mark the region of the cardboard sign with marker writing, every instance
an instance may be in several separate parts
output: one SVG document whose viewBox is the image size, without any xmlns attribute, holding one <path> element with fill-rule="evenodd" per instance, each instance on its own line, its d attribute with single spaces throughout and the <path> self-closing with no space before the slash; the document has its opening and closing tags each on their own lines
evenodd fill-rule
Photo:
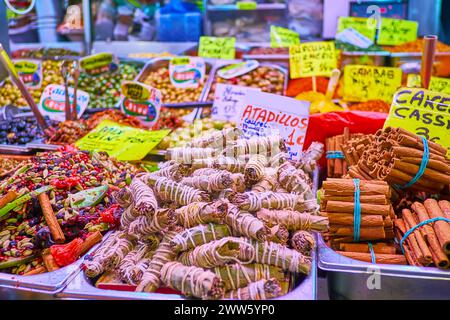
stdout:
<svg viewBox="0 0 450 320">
<path fill-rule="evenodd" d="M 212 119 L 217 120 L 223 120 L 227 121 L 238 122 L 240 114 L 241 113 L 245 97 L 248 91 L 254 90 L 255 91 L 260 91 L 260 88 L 255 88 L 232 85 L 218 83 L 215 90 L 213 106 L 212 105 L 211 115 Z"/>
<path fill-rule="evenodd" d="M 302 101 L 287 97 L 258 91 L 248 91 L 245 98 L 242 110 L 240 114 L 238 126 L 243 130 L 245 137 L 249 138 L 253 136 L 266 136 L 279 132 L 281 136 L 285 139 L 289 157 L 293 159 L 297 158 L 302 150 L 307 128 L 308 126 L 310 102 Z"/>
<path fill-rule="evenodd" d="M 418 21 L 412 21 L 396 19 L 386 18 L 381 18 L 381 27 L 378 35 L 377 44 L 382 45 L 399 45 L 408 42 L 414 41 L 417 39 L 418 27 Z"/>
<path fill-rule="evenodd" d="M 270 29 L 270 37 L 271 47 L 277 48 L 284 47 L 289 47 L 291 46 L 300 44 L 300 37 L 298 33 L 292 30 L 272 25 Z"/>
<path fill-rule="evenodd" d="M 302 43 L 296 46 L 292 46 L 289 48 L 290 70 L 290 75 L 291 79 L 315 76 L 331 76 L 331 71 L 337 67 L 337 63 L 336 52 L 334 42 L 330 41 L 325 42 L 316 42 Z"/>
<path fill-rule="evenodd" d="M 357 31 L 366 37 L 373 41 L 375 40 L 376 32 L 376 25 L 371 24 L 368 18 L 356 17 L 339 17 L 338 22 L 337 33 L 341 32 L 348 28 L 351 28 Z"/>
<path fill-rule="evenodd" d="M 212 37 L 202 36 L 199 43 L 198 56 L 206 58 L 229 59 L 235 59 L 235 45 L 236 39 L 233 37 Z"/>
<path fill-rule="evenodd" d="M 420 88 L 402 88 L 395 94 L 387 120 L 386 118 L 385 126 L 400 127 L 418 135 L 422 136 L 429 140 L 437 143 L 447 148 L 447 156 L 450 156 L 450 140 L 448 137 L 450 130 L 450 95 L 431 91 Z"/>
<path fill-rule="evenodd" d="M 390 103 L 394 94 L 401 85 L 402 75 L 402 71 L 400 68 L 386 67 L 377 67 L 361 65 L 347 65 L 344 69 L 344 99 L 347 101 L 356 102 L 372 100 L 383 100 Z"/>
<path fill-rule="evenodd" d="M 432 91 L 441 92 L 446 94 L 450 94 L 450 80 L 449 78 L 431 77 L 429 85 L 429 90 Z"/>
<path fill-rule="evenodd" d="M 165 136 L 170 133 L 170 130 L 165 130 L 151 131 L 125 126 L 109 120 L 103 120 L 99 125 L 85 136 L 74 144 L 81 150 L 95 151 L 105 151 L 111 156 L 121 161 L 131 161 L 140 160 L 146 156 L 150 150 L 160 143 Z"/>
</svg>

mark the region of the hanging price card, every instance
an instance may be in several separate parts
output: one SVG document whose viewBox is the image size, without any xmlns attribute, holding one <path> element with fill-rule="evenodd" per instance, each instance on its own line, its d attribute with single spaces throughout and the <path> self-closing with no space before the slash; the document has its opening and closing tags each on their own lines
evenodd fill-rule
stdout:
<svg viewBox="0 0 450 320">
<path fill-rule="evenodd" d="M 87 74 L 91 76 L 96 76 L 107 73 L 113 73 L 118 70 L 119 64 L 117 58 L 111 53 L 100 53 L 92 55 L 80 59 L 80 66 L 83 71 Z"/>
<path fill-rule="evenodd" d="M 441 92 L 446 94 L 450 94 L 450 80 L 449 78 L 431 77 L 429 85 L 429 89 L 430 91 Z"/>
<path fill-rule="evenodd" d="M 270 37 L 271 47 L 277 48 L 284 47 L 289 47 L 291 46 L 300 44 L 300 37 L 298 33 L 289 29 L 284 28 L 272 25 L 270 29 Z"/>
<path fill-rule="evenodd" d="M 235 59 L 235 45 L 236 39 L 233 37 L 212 37 L 202 36 L 199 43 L 198 56 L 206 58 L 229 59 Z"/>
<path fill-rule="evenodd" d="M 314 76 L 330 76 L 332 70 L 336 68 L 337 66 L 336 52 L 334 42 L 330 41 L 326 42 L 316 42 L 302 43 L 296 46 L 292 46 L 289 48 L 290 60 L 290 75 L 291 79 Z"/>
<path fill-rule="evenodd" d="M 240 10 L 253 10 L 257 9 L 257 3 L 253 1 L 238 1 L 236 4 L 237 9 Z"/>
<path fill-rule="evenodd" d="M 402 75 L 402 71 L 400 68 L 384 67 L 378 67 L 359 65 L 347 65 L 344 69 L 344 100 L 353 102 L 373 100 L 383 100 L 390 103 L 394 94 L 401 85 Z"/>
<path fill-rule="evenodd" d="M 450 156 L 450 139 L 447 138 L 450 131 L 450 95 L 431 91 L 420 88 L 402 88 L 395 94 L 387 120 L 386 118 L 385 126 L 400 127 L 416 134 L 424 137 L 429 140 L 437 143 L 447 148 L 447 156 Z"/>
<path fill-rule="evenodd" d="M 205 71 L 205 62 L 203 58 L 199 57 L 175 57 L 171 59 L 169 66 L 169 75 L 172 85 L 178 88 L 197 88 L 204 81 Z"/>
<path fill-rule="evenodd" d="M 371 25 L 369 18 L 353 17 L 339 17 L 338 22 L 337 30 L 337 34 L 345 30 L 346 29 L 351 28 L 373 41 L 375 40 L 376 32 L 376 25 Z"/>
<path fill-rule="evenodd" d="M 122 161 L 131 161 L 140 160 L 146 156 L 150 150 L 160 143 L 165 136 L 170 133 L 170 130 L 151 131 L 125 126 L 109 120 L 103 120 L 99 125 L 85 136 L 74 144 L 81 150 L 96 151 L 106 151 L 110 156 Z"/>
<path fill-rule="evenodd" d="M 41 61 L 37 60 L 13 59 L 14 66 L 20 78 L 25 85 L 26 86 L 31 89 L 37 89 L 41 87 L 42 81 L 42 66 Z"/>
<path fill-rule="evenodd" d="M 405 20 L 386 18 L 381 18 L 381 27 L 378 36 L 377 43 L 381 45 L 399 45 L 408 42 L 415 41 L 417 38 L 418 26 L 418 22 Z"/>
</svg>

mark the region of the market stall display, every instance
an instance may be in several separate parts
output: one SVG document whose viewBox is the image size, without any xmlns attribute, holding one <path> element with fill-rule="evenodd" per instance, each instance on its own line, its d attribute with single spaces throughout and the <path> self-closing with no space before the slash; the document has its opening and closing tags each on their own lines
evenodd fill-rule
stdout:
<svg viewBox="0 0 450 320">
<path fill-rule="evenodd" d="M 283 95 L 286 89 L 286 86 L 288 79 L 287 73 L 285 69 L 273 64 L 262 64 L 260 66 L 253 70 L 242 75 L 229 79 L 222 78 L 217 72 L 221 69 L 226 67 L 230 64 L 220 66 L 216 68 L 214 75 L 213 81 L 207 95 L 207 100 L 213 102 L 216 84 L 220 83 L 244 86 L 258 88 L 265 92 Z"/>
<path fill-rule="evenodd" d="M 229 136 L 235 129 L 222 129 L 220 142 L 207 134 L 190 142 L 191 147 L 170 149 L 169 161 L 160 165 L 160 171 L 138 175 L 133 179 L 129 188 L 121 190 L 116 196 L 118 202 L 125 210 L 121 219 L 121 230 L 114 234 L 114 239 L 100 247 L 85 264 L 85 273 L 90 277 L 95 277 L 103 273 L 118 270 L 122 281 L 135 286 L 137 291 L 154 292 L 161 286 L 168 286 L 188 296 L 206 299 L 214 299 L 230 297 L 245 299 L 262 299 L 264 295 L 252 293 L 252 287 L 262 286 L 268 297 L 276 297 L 283 293 L 276 281 L 284 284 L 288 278 L 284 272 L 308 274 L 310 269 L 311 238 L 297 236 L 295 249 L 288 246 L 289 231 L 306 230 L 325 230 L 328 219 L 314 215 L 317 211 L 316 199 L 311 190 L 311 179 L 301 168 L 308 162 L 317 160 L 322 154 L 311 152 L 310 160 L 292 163 L 269 152 L 256 149 L 251 146 L 266 145 L 275 151 L 281 137 L 242 140 L 237 136 Z M 239 192 L 231 190 L 233 183 L 232 172 L 212 166 L 208 168 L 210 164 L 221 162 L 220 152 L 232 159 L 240 159 L 239 153 L 249 155 L 247 162 L 243 158 L 242 175 L 247 188 Z M 286 190 L 275 189 L 259 192 L 251 189 L 264 177 L 253 170 L 264 170 L 270 161 L 262 161 L 276 156 L 282 165 L 275 164 L 275 183 Z M 241 274 L 254 273 L 253 269 L 267 271 L 243 278 Z M 300 221 L 291 221 L 290 215 L 301 216 Z M 209 161 L 203 161 L 212 154 L 217 154 Z M 276 207 L 281 211 L 267 210 Z M 300 211 L 283 211 L 289 208 Z M 226 150 L 234 150 L 233 156 Z M 207 146 L 218 146 L 209 150 Z M 249 147 L 241 150 L 240 145 Z M 250 212 L 258 212 L 256 217 Z M 195 148 L 201 145 L 204 149 Z"/>
<path fill-rule="evenodd" d="M 102 239 L 102 234 L 117 224 L 121 210 L 111 197 L 112 190 L 125 187 L 136 172 L 135 168 L 128 164 L 118 162 L 104 154 L 66 149 L 62 151 L 41 154 L 21 163 L 19 167 L 3 176 L 0 187 L 1 193 L 0 202 L 1 230 L 1 270 L 5 272 L 21 275 L 35 274 L 59 269 L 75 261 L 91 247 Z"/>
</svg>

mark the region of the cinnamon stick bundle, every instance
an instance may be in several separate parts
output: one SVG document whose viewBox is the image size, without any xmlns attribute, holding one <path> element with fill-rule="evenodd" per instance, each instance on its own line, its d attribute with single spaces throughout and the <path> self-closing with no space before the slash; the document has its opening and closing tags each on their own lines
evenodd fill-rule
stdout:
<svg viewBox="0 0 450 320">
<path fill-rule="evenodd" d="M 391 189 L 387 183 L 383 181 L 369 181 L 361 180 L 359 183 L 360 196 L 359 197 L 361 218 L 360 216 L 360 241 L 371 240 L 379 240 L 392 239 L 394 236 L 392 219 L 395 217 L 392 205 L 390 201 Z M 321 216 L 327 216 L 329 220 L 329 228 L 332 238 L 332 242 L 338 243 L 354 241 L 355 203 L 355 185 L 353 179 L 342 179 L 330 178 L 323 182 L 323 194 L 321 198 Z"/>
<path fill-rule="evenodd" d="M 355 164 L 353 164 L 349 170 L 349 176 L 355 178 L 360 178 L 362 177 L 387 181 L 390 184 L 402 188 L 407 188 L 414 191 L 424 191 L 430 193 L 439 193 L 445 186 L 450 184 L 450 162 L 446 155 L 448 151 L 443 146 L 431 141 L 427 141 L 429 152 L 429 159 L 425 170 L 415 183 L 410 186 L 410 182 L 415 177 L 419 171 L 419 167 L 423 160 L 424 150 L 424 145 L 421 137 L 401 128 L 394 128 L 389 127 L 378 131 L 371 142 L 365 146 L 364 151 Z"/>
<path fill-rule="evenodd" d="M 381 254 L 375 253 L 375 262 L 378 264 L 387 264 L 406 265 L 407 261 L 404 255 L 392 254 Z M 366 262 L 372 262 L 372 257 L 370 253 L 352 252 L 341 251 L 337 251 L 337 254 L 338 253 L 349 258 L 350 258 Z"/>
</svg>

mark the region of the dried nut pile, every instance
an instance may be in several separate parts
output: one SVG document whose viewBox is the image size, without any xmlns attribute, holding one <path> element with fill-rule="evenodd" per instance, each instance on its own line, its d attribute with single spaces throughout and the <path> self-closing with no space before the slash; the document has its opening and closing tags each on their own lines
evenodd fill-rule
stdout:
<svg viewBox="0 0 450 320">
<path fill-rule="evenodd" d="M 260 66 L 254 70 L 243 75 L 234 78 L 228 79 L 224 79 L 217 75 L 216 76 L 212 85 L 208 96 L 208 100 L 210 101 L 214 100 L 214 96 L 215 88 L 217 83 L 222 83 L 243 86 L 258 88 L 265 92 L 283 95 L 284 89 L 285 75 L 279 70 L 275 68 L 267 66 Z"/>
<path fill-rule="evenodd" d="M 182 295 L 206 299 L 232 298 L 246 300 L 269 299 L 286 294 L 294 284 L 288 281 L 292 274 L 309 274 L 315 242 L 314 237 L 308 232 L 326 230 L 328 223 L 328 218 L 316 215 L 318 209 L 317 200 L 312 190 L 310 174 L 323 152 L 323 145 L 315 143 L 299 160 L 292 162 L 286 159 L 284 140 L 280 136 L 260 137 L 242 140 L 240 129 L 228 128 L 201 136 L 190 141 L 187 147 L 170 148 L 167 153 L 168 161 L 161 164 L 158 172 L 137 174 L 129 186 L 115 194 L 116 200 L 124 210 L 120 222 L 121 229 L 109 237 L 101 247 L 87 258 L 83 268 L 87 276 L 93 278 L 100 276 L 99 282 L 121 281 L 132 286 L 139 292 L 154 292 L 160 287 L 168 287 L 180 291 Z"/>
<path fill-rule="evenodd" d="M 118 162 L 102 153 L 92 153 L 70 150 L 57 152 L 43 153 L 23 163 L 16 171 L 12 172 L 2 179 L 0 183 L 0 215 L 2 219 L 0 223 L 0 271 L 18 274 L 26 274 L 31 271 L 39 273 L 43 266 L 43 254 L 48 247 L 58 264 L 62 257 L 53 253 L 58 251 L 69 252 L 73 246 L 73 242 L 83 242 L 94 233 L 103 232 L 117 225 L 121 210 L 111 196 L 112 191 L 123 188 L 130 183 L 137 170 L 129 164 Z M 56 240 L 52 227 L 44 216 L 44 207 L 41 203 L 40 197 L 43 193 L 47 195 L 48 207 L 57 227 L 61 230 L 66 244 L 55 244 Z M 81 196 L 78 192 L 99 187 L 104 190 L 103 194 L 94 199 L 93 191 Z M 84 201 L 90 201 L 88 205 L 82 205 Z"/>
<path fill-rule="evenodd" d="M 36 119 L 33 117 L 26 117 L 21 118 L 15 118 L 11 120 L 4 121 L 0 121 L 0 144 L 19 145 L 27 144 L 32 141 L 43 137 L 43 133 L 37 123 Z M 49 121 L 51 125 L 55 122 Z"/>
<path fill-rule="evenodd" d="M 166 67 L 162 67 L 157 70 L 149 73 L 143 81 L 146 84 L 156 88 L 160 90 L 162 94 L 162 99 L 163 103 L 176 103 L 191 102 L 195 102 L 200 100 L 201 95 L 204 85 L 207 81 L 209 75 L 205 75 L 204 83 L 200 84 L 199 87 L 194 89 L 190 88 L 177 88 L 172 85 L 170 80 L 169 73 L 169 69 Z"/>
</svg>

